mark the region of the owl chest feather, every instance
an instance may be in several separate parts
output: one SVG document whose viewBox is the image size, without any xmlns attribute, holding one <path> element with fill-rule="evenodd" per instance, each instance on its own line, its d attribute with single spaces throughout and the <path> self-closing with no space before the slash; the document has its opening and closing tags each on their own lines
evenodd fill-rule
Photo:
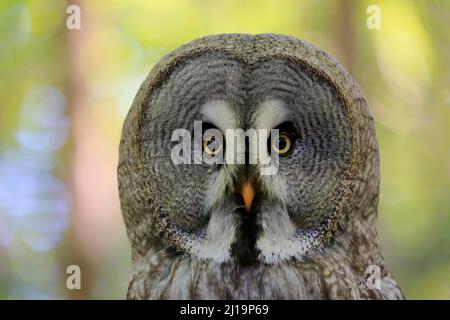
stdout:
<svg viewBox="0 0 450 320">
<path fill-rule="evenodd" d="M 220 264 L 181 257 L 169 257 L 161 252 L 135 264 L 136 270 L 130 283 L 127 298 L 132 299 L 383 299 L 382 292 L 367 288 L 364 277 L 359 277 L 342 261 L 334 265 L 299 262 L 287 262 L 283 264 L 271 265 L 239 266 L 231 264 Z"/>
</svg>

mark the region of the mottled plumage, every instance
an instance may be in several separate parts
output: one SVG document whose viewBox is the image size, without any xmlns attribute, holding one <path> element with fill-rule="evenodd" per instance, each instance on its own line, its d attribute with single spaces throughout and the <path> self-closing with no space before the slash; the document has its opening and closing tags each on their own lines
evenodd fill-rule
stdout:
<svg viewBox="0 0 450 320">
<path fill-rule="evenodd" d="M 234 34 L 211 36 L 192 41 L 164 57 L 152 70 L 138 92 L 123 128 L 118 175 L 122 210 L 132 248 L 133 273 L 127 296 L 132 299 L 402 299 L 402 293 L 385 266 L 377 240 L 376 221 L 379 190 L 379 158 L 374 123 L 362 92 L 341 65 L 323 51 L 306 42 L 282 35 L 254 35 Z M 292 153 L 279 159 L 279 169 L 276 175 L 260 175 L 260 165 L 174 164 L 171 158 L 171 136 L 174 129 L 185 128 L 192 132 L 195 119 L 209 122 L 222 131 L 228 128 L 273 128 L 288 123 L 294 134 Z M 238 189 L 247 179 L 252 179 L 256 190 L 250 213 L 246 212 Z M 367 268 L 372 264 L 381 269 L 381 289 L 372 288 L 367 282 Z"/>
</svg>

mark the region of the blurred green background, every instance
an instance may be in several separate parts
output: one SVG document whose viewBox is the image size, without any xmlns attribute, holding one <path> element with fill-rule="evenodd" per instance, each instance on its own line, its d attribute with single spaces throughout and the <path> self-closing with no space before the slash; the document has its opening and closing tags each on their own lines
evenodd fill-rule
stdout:
<svg viewBox="0 0 450 320">
<path fill-rule="evenodd" d="M 138 87 L 152 67 L 163 55 L 186 42 L 203 35 L 219 33 L 283 33 L 310 41 L 336 57 L 350 71 L 365 93 L 376 121 L 381 155 L 382 182 L 378 226 L 387 263 L 409 299 L 450 299 L 450 1 L 355 1 L 197 0 L 67 1 L 46 0 L 26 1 L 0 0 L 0 299 L 25 298 L 104 298 L 123 299 L 130 274 L 130 250 L 120 212 L 116 179 L 116 168 L 121 125 Z M 67 290 L 66 285 L 66 267 L 72 264 L 80 265 L 82 272 L 82 290 Z M 67 7 L 71 3 L 81 7 L 81 30 L 66 29 Z M 368 30 L 368 5 L 377 5 L 381 10 L 381 29 Z"/>
</svg>

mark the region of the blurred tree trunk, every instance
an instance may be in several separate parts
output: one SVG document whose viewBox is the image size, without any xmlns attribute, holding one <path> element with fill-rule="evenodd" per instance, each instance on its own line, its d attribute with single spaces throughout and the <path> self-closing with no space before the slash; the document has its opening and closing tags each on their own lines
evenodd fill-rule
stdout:
<svg viewBox="0 0 450 320">
<path fill-rule="evenodd" d="M 355 38 L 354 13 L 356 2 L 351 0 L 340 0 L 339 5 L 338 14 L 336 24 L 337 26 L 336 31 L 337 47 L 339 51 L 340 61 L 346 68 L 352 74 L 352 68 L 354 64 L 355 46 Z"/>
<path fill-rule="evenodd" d="M 84 249 L 86 240 L 82 238 L 80 215 L 80 202 L 78 188 L 76 181 L 77 169 L 80 165 L 81 157 L 77 156 L 83 135 L 83 121 L 86 111 L 86 89 L 82 74 L 83 67 L 80 52 L 89 31 L 86 23 L 87 15 L 86 9 L 83 5 L 83 0 L 71 1 L 67 5 L 78 5 L 81 9 L 81 29 L 69 30 L 64 23 L 66 34 L 67 66 L 67 92 L 69 115 L 71 126 L 70 145 L 69 149 L 70 169 L 69 188 L 72 202 L 71 223 L 67 234 L 65 246 L 68 247 L 64 255 L 65 268 L 69 265 L 73 264 L 78 265 L 81 269 L 81 290 L 67 290 L 68 299 L 87 299 L 91 298 L 93 271 L 93 265 Z"/>
</svg>

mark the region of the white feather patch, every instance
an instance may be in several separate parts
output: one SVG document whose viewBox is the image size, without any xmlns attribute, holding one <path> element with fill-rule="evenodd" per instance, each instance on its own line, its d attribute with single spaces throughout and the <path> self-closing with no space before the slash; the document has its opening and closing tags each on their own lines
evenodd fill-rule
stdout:
<svg viewBox="0 0 450 320">
<path fill-rule="evenodd" d="M 276 127 L 287 120 L 289 115 L 287 110 L 284 106 L 283 102 L 279 100 L 273 99 L 268 100 L 264 100 L 259 107 L 258 111 L 255 115 L 253 121 L 257 129 L 272 129 Z"/>
<path fill-rule="evenodd" d="M 227 102 L 220 100 L 214 100 L 208 102 L 201 107 L 201 112 L 205 119 L 213 124 L 225 134 L 226 129 L 231 129 L 236 127 L 236 121 L 234 112 Z"/>
</svg>

